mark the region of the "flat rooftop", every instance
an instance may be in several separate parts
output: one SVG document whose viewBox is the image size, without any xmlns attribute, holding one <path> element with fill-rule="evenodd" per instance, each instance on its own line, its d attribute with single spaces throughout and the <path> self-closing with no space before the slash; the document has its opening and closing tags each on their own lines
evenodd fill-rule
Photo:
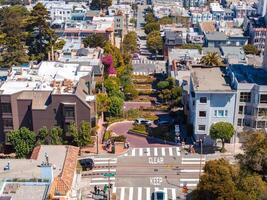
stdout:
<svg viewBox="0 0 267 200">
<path fill-rule="evenodd" d="M 228 80 L 226 80 L 224 75 L 225 71 L 225 68 L 223 67 L 203 68 L 199 67 L 193 67 L 191 71 L 191 74 L 193 82 L 193 86 L 196 92 L 197 91 L 231 91 L 231 88 L 229 84 L 228 85 Z"/>
<path fill-rule="evenodd" d="M 45 199 L 46 192 L 48 189 L 48 185 L 40 185 L 17 183 L 7 183 L 4 187 L 2 196 L 11 196 L 12 198 L 12 200 L 40 200 Z"/>
<path fill-rule="evenodd" d="M 254 68 L 253 66 L 247 65 L 243 65 L 239 64 L 241 65 L 231 65 L 229 68 L 233 73 L 238 83 L 248 83 L 252 84 L 253 83 L 259 85 L 267 85 L 267 71 L 262 68 Z"/>
</svg>

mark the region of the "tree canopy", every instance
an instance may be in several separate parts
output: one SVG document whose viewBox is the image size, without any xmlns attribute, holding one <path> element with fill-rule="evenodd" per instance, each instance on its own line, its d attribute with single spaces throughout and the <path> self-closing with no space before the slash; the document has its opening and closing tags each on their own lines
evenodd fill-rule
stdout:
<svg viewBox="0 0 267 200">
<path fill-rule="evenodd" d="M 209 67 L 215 67 L 222 66 L 223 64 L 222 60 L 219 55 L 215 52 L 208 52 L 208 54 L 202 57 L 200 62 L 205 65 Z"/>
<path fill-rule="evenodd" d="M 95 34 L 92 34 L 86 37 L 83 41 L 84 46 L 87 47 L 93 48 L 98 47 L 104 48 L 102 47 L 104 47 L 106 42 L 107 42 L 107 38 L 103 35 L 102 34 L 98 34 L 94 33 Z"/>
<path fill-rule="evenodd" d="M 222 143 L 222 151 L 224 151 L 224 146 L 225 140 L 230 140 L 234 134 L 234 128 L 232 124 L 227 122 L 218 122 L 214 124 L 213 124 L 210 129 L 210 135 L 212 139 L 221 139 Z"/>
<path fill-rule="evenodd" d="M 190 196 L 192 200 L 212 200 L 223 199 L 232 200 L 255 199 L 260 199 L 266 189 L 266 183 L 257 175 L 251 174 L 253 175 L 244 174 L 238 167 L 234 165 L 230 165 L 229 162 L 223 159 L 213 160 L 207 162 L 204 167 L 204 174 L 201 176 L 200 181 L 196 189 L 192 192 Z"/>
<path fill-rule="evenodd" d="M 243 47 L 245 54 L 251 54 L 255 55 L 259 53 L 258 49 L 253 45 L 252 44 L 248 44 L 244 46 Z"/>
<path fill-rule="evenodd" d="M 105 93 L 100 93 L 99 94 L 98 93 L 96 98 L 97 104 L 97 110 L 99 114 L 103 112 L 107 112 L 109 110 L 110 104 L 110 100 L 107 94 Z"/>
<path fill-rule="evenodd" d="M 112 0 L 92 0 L 90 4 L 90 9 L 95 10 L 106 9 L 112 4 Z"/>
<path fill-rule="evenodd" d="M 88 145 L 93 143 L 93 141 L 91 137 L 91 128 L 89 122 L 83 121 L 82 121 L 80 125 L 80 129 L 78 130 L 75 124 L 76 123 L 72 123 L 69 127 L 69 131 L 71 134 L 73 138 L 73 141 L 74 145 L 81 147 Z"/>
<path fill-rule="evenodd" d="M 265 132 L 261 131 L 256 131 L 258 132 L 250 132 L 244 133 L 245 138 L 246 136 L 245 142 L 244 142 L 242 147 L 244 151 L 244 154 L 239 154 L 237 157 L 240 163 L 241 167 L 242 167 L 246 170 L 247 170 L 261 174 L 267 174 L 267 136 Z"/>
<path fill-rule="evenodd" d="M 24 127 L 21 128 L 10 132 L 8 136 L 8 140 L 11 144 L 15 151 L 18 158 L 24 158 L 28 156 L 32 151 L 35 145 L 36 140 L 36 136 L 35 133 Z"/>
<path fill-rule="evenodd" d="M 144 26 L 144 30 L 146 34 L 148 34 L 154 31 L 160 31 L 160 24 L 157 22 L 153 22 L 149 23 Z"/>
<path fill-rule="evenodd" d="M 110 105 L 109 112 L 110 112 L 112 116 L 120 116 L 122 114 L 123 104 L 123 99 L 122 99 L 119 97 L 115 96 L 111 96 L 110 99 L 111 103 Z"/>
<path fill-rule="evenodd" d="M 132 31 L 128 32 L 124 37 L 122 47 L 123 45 L 123 52 L 126 53 L 135 53 L 137 50 L 137 36 L 136 32 Z"/>
<path fill-rule="evenodd" d="M 147 37 L 147 46 L 150 52 L 155 53 L 159 51 L 162 51 L 163 47 L 163 41 L 161 35 L 159 31 L 154 31 L 150 33 L 149 33 Z"/>
<path fill-rule="evenodd" d="M 163 25 L 172 24 L 173 23 L 171 17 L 166 16 L 159 19 L 159 24 Z"/>
</svg>

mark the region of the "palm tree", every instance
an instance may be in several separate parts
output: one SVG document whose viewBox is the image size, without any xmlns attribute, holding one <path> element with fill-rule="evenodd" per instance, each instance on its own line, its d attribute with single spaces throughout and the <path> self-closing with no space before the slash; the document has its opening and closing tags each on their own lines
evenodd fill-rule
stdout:
<svg viewBox="0 0 267 200">
<path fill-rule="evenodd" d="M 203 56 L 200 61 L 203 65 L 204 64 L 209 67 L 215 67 L 222 66 L 223 64 L 222 60 L 219 55 L 215 52 L 208 52 L 207 55 Z"/>
</svg>

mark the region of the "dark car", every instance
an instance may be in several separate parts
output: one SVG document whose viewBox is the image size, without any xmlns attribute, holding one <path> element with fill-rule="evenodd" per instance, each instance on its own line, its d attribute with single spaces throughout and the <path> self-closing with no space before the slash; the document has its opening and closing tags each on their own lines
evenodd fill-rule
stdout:
<svg viewBox="0 0 267 200">
<path fill-rule="evenodd" d="M 152 193 L 151 200 L 164 200 L 165 199 L 165 195 L 167 195 L 162 191 L 159 191 Z"/>
<path fill-rule="evenodd" d="M 79 162 L 82 167 L 82 168 L 84 171 L 88 170 L 92 170 L 94 167 L 94 163 L 93 159 L 89 158 L 85 159 L 79 160 Z"/>
</svg>

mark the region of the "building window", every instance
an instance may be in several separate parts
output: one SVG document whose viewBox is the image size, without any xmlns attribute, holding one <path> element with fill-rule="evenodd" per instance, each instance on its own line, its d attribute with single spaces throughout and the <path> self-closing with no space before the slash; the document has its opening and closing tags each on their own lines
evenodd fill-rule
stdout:
<svg viewBox="0 0 267 200">
<path fill-rule="evenodd" d="M 228 111 L 226 110 L 215 110 L 214 112 L 214 116 L 219 117 L 224 117 L 228 116 Z"/>
<path fill-rule="evenodd" d="M 237 126 L 242 126 L 242 121 L 243 121 L 240 117 L 237 122 Z"/>
<path fill-rule="evenodd" d="M 200 97 L 200 103 L 207 103 L 207 97 Z"/>
<path fill-rule="evenodd" d="M 206 111 L 199 111 L 199 117 L 206 117 Z"/>
<path fill-rule="evenodd" d="M 11 104 L 9 103 L 1 103 L 1 107 L 2 113 L 12 113 Z"/>
<path fill-rule="evenodd" d="M 260 103 L 267 103 L 267 95 L 265 93 L 264 95 L 260 95 Z"/>
<path fill-rule="evenodd" d="M 239 106 L 239 109 L 238 114 L 243 114 L 244 106 Z"/>
<path fill-rule="evenodd" d="M 246 106 L 245 107 L 244 111 L 245 115 L 252 115 L 252 107 Z"/>
<path fill-rule="evenodd" d="M 64 116 L 67 117 L 75 117 L 75 110 L 73 106 L 69 107 L 64 107 Z"/>
<path fill-rule="evenodd" d="M 3 119 L 3 126 L 6 128 L 13 128 L 13 119 Z"/>
<path fill-rule="evenodd" d="M 251 126 L 251 121 L 248 119 L 244 119 L 243 121 L 243 125 L 249 127 Z"/>
<path fill-rule="evenodd" d="M 241 92 L 240 95 L 240 102 L 250 102 L 251 100 L 251 93 L 249 92 Z"/>
<path fill-rule="evenodd" d="M 257 124 L 257 128 L 265 128 L 265 121 L 258 121 Z"/>
<path fill-rule="evenodd" d="M 267 108 L 259 108 L 258 112 L 258 116 L 267 116 Z"/>
<path fill-rule="evenodd" d="M 205 131 L 205 127 L 207 126 L 204 125 L 199 125 L 198 128 L 199 131 Z"/>
</svg>

